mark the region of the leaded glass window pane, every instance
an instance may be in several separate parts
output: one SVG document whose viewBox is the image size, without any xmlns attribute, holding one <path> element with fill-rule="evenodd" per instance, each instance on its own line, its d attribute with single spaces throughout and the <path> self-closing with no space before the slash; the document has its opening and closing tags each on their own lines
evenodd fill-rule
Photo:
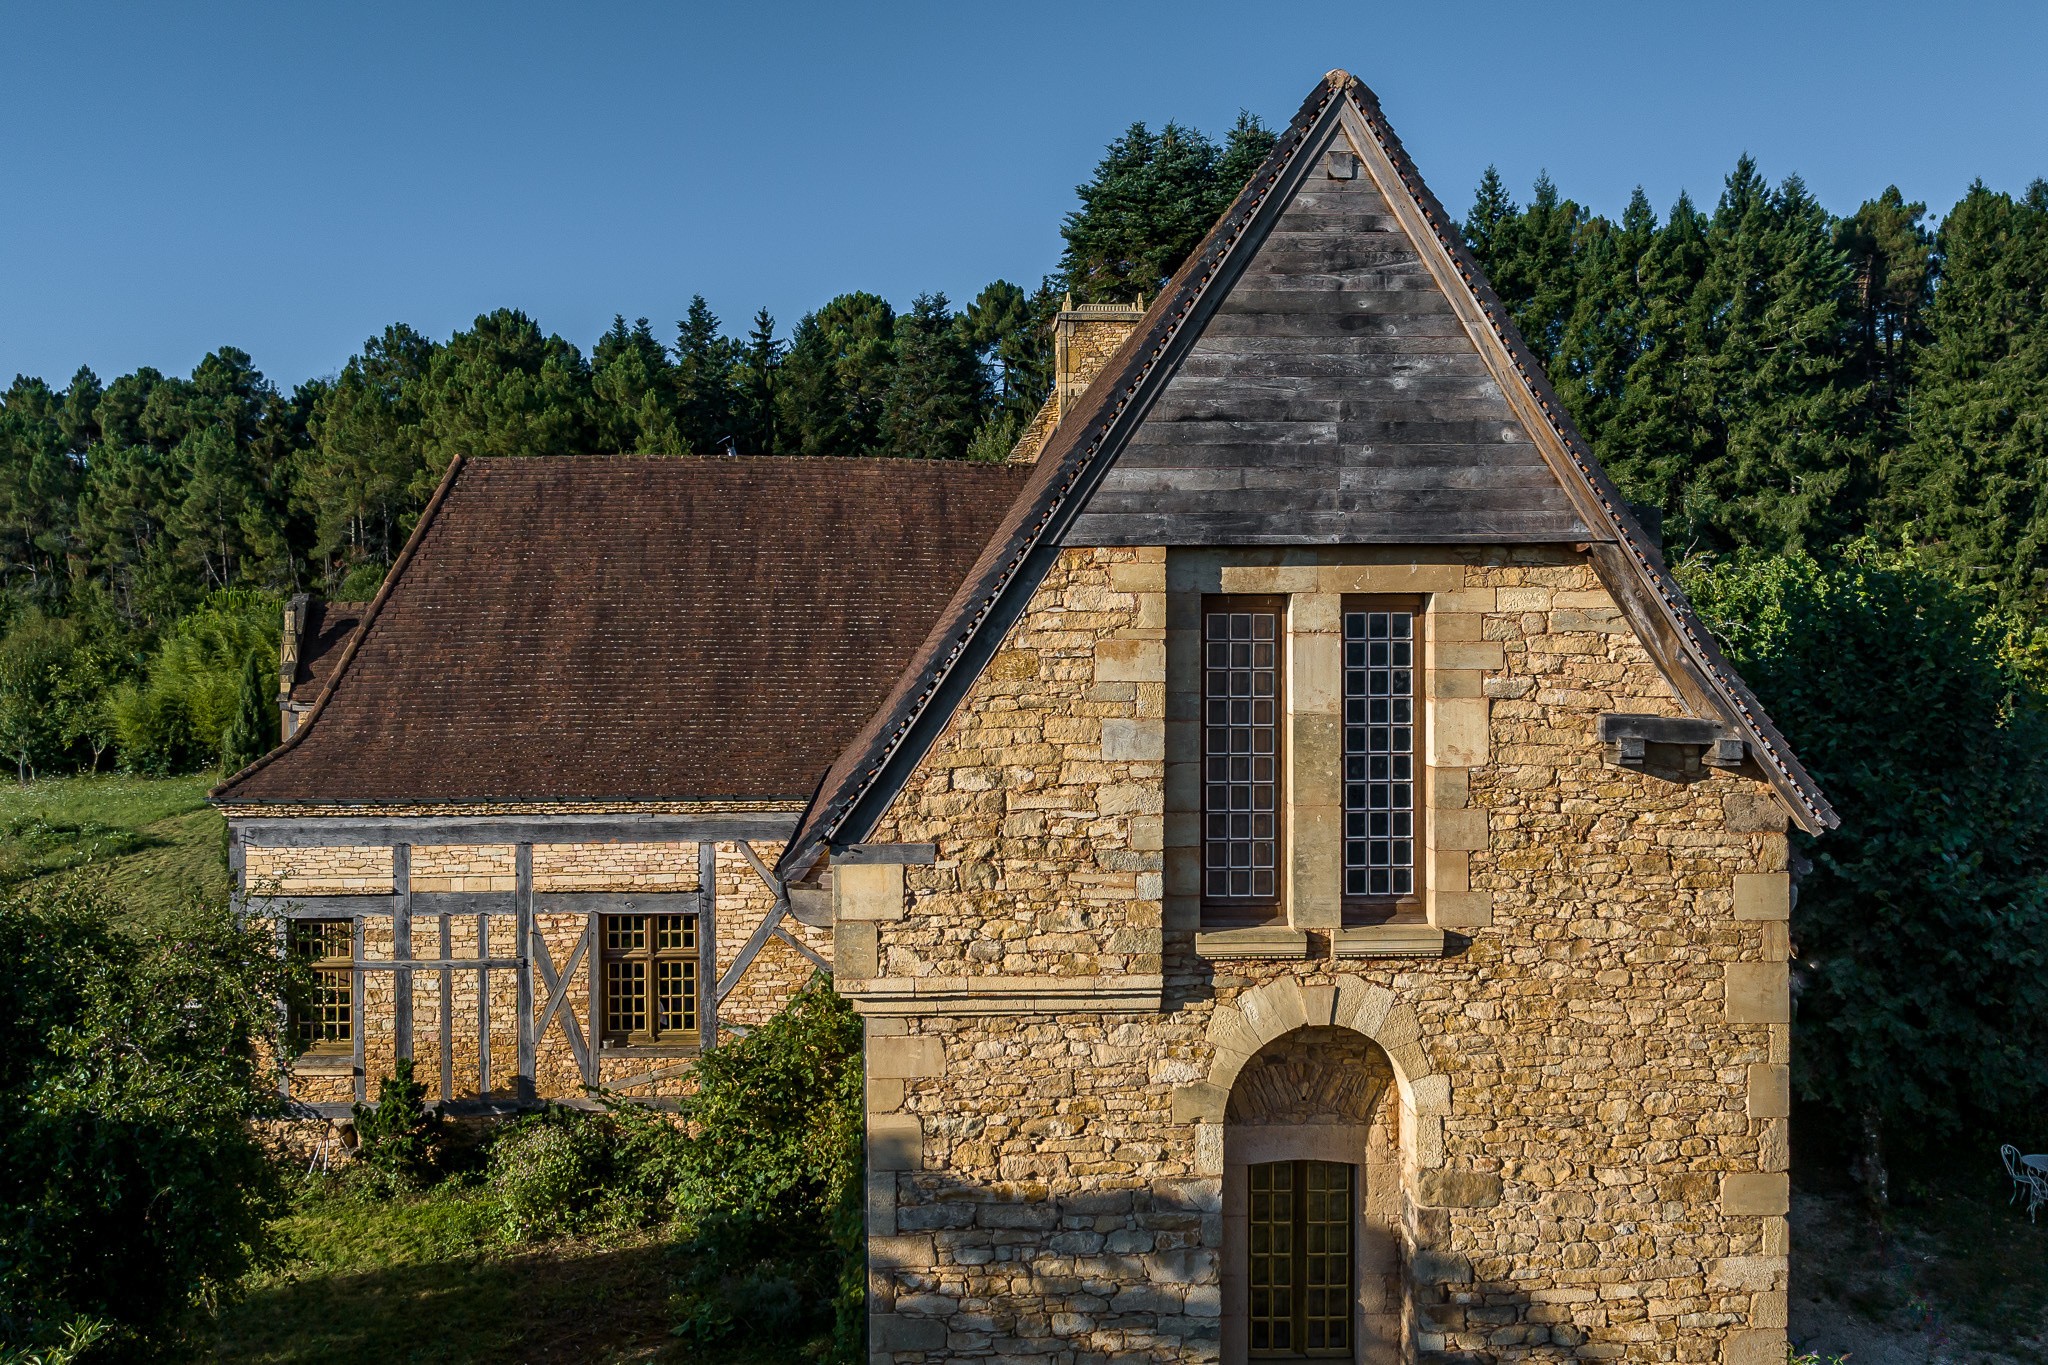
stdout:
<svg viewBox="0 0 2048 1365">
<path fill-rule="evenodd" d="M 1268 905 L 1278 898 L 1280 717 L 1280 613 L 1275 609 L 1233 610 L 1220 608 L 1204 612 L 1204 895 L 1208 901 Z"/>
<path fill-rule="evenodd" d="M 614 1045 L 665 1045 L 697 1042 L 700 980 L 695 916 L 691 914 L 603 915 L 600 930 L 605 1041 Z"/>
<path fill-rule="evenodd" d="M 305 1049 L 331 1048 L 353 1041 L 353 948 L 354 922 L 348 919 L 302 920 L 291 921 L 291 940 L 294 953 L 310 965 L 312 979 L 306 997 L 293 1012 L 299 1043 Z"/>
<path fill-rule="evenodd" d="M 1345 823 L 1344 887 L 1347 898 L 1399 898 L 1415 894 L 1417 823 L 1415 613 L 1397 610 L 1347 610 L 1344 615 L 1344 801 Z"/>
</svg>

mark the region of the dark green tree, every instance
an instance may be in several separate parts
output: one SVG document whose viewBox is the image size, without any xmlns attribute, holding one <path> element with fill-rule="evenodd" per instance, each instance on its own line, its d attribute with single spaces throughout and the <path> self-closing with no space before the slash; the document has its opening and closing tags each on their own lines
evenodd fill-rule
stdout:
<svg viewBox="0 0 2048 1365">
<path fill-rule="evenodd" d="M 678 424 L 685 449 L 701 456 L 737 447 L 739 403 L 734 377 L 739 358 L 739 346 L 721 332 L 721 324 L 702 296 L 693 296 L 684 319 L 679 322 L 675 351 L 675 376 Z"/>
<path fill-rule="evenodd" d="M 1169 121 L 1156 134 L 1140 121 L 1110 145 L 1090 181 L 1076 188 L 1082 206 L 1067 216 L 1061 232 L 1065 241 L 1060 267 L 1063 285 L 1082 302 L 1125 302 L 1155 296 L 1243 188 L 1246 179 L 1273 146 L 1273 134 L 1252 115 L 1241 113 L 1223 148 L 1199 131 Z"/>
<path fill-rule="evenodd" d="M 239 771 L 266 753 L 276 741 L 274 725 L 277 714 L 275 679 L 267 676 L 259 653 L 252 650 L 247 657 L 235 698 L 235 707 L 222 733 L 222 770 L 231 774 Z"/>
<path fill-rule="evenodd" d="M 422 432 L 427 458 L 413 489 L 422 502 L 454 454 L 532 456 L 580 453 L 591 449 L 589 368 L 578 350 L 558 335 L 543 335 L 536 323 L 519 311 L 503 309 L 478 317 L 469 332 L 459 332 L 434 352 L 421 390 Z"/>
<path fill-rule="evenodd" d="M 895 367 L 896 314 L 888 302 L 876 295 L 858 292 L 839 295 L 797 324 L 780 368 L 777 408 L 784 450 L 807 456 L 844 456 L 873 454 L 881 444 L 882 414 Z"/>
<path fill-rule="evenodd" d="M 643 316 L 629 330 L 622 315 L 616 315 L 611 329 L 599 340 L 592 357 L 593 426 L 597 450 L 657 454 L 683 454 L 683 444 L 675 413 L 675 373 L 667 354 Z"/>
<path fill-rule="evenodd" d="M 895 321 L 896 363 L 885 401 L 882 422 L 882 453 L 903 458 L 961 458 L 980 424 L 986 401 L 986 380 L 970 339 L 942 293 L 919 295 L 911 310 Z"/>
<path fill-rule="evenodd" d="M 1892 186 L 1834 225 L 1836 243 L 1850 264 L 1858 326 L 1860 368 L 1873 387 L 1873 405 L 1879 420 L 1890 426 L 1900 414 L 1912 350 L 1926 338 L 1923 317 L 1934 283 L 1934 234 L 1922 224 L 1926 205 L 1906 202 L 1896 186 Z"/>
<path fill-rule="evenodd" d="M 1800 880 L 1794 914 L 1797 1080 L 1803 1091 L 1860 1124 L 1872 1197 L 1881 1203 L 1886 1140 L 1938 1144 L 1964 1115 L 2028 1110 L 2048 1091 L 2048 710 L 2004 652 L 2005 626 L 1968 593 L 1905 559 L 1858 551 L 1831 567 L 1798 555 L 1716 567 L 1689 577 L 1696 602 L 1841 814 L 1840 829 L 1796 845 L 1813 866 Z"/>
<path fill-rule="evenodd" d="M 321 397 L 310 420 L 310 444 L 302 453 L 293 496 L 314 530 L 310 552 L 337 578 L 359 563 L 389 564 L 422 503 L 420 490 L 431 476 L 422 423 L 425 392 L 437 346 L 411 328 L 399 323 L 368 340 Z"/>
<path fill-rule="evenodd" d="M 777 392 L 784 347 L 774 336 L 774 320 L 765 307 L 758 310 L 737 366 L 736 428 L 740 434 L 737 444 L 742 453 L 775 454 L 782 448 L 777 409 Z"/>
<path fill-rule="evenodd" d="M 2048 182 L 2036 181 L 2018 199 L 1975 184 L 1943 222 L 1939 233 L 1940 281 L 1926 314 L 1927 340 L 1912 361 L 1912 391 L 1905 404 L 1903 445 L 1888 459 L 1884 472 L 1885 521 L 1967 580 L 1992 584 L 2006 603 L 2037 614 L 2048 599 L 2048 376 Z"/>
<path fill-rule="evenodd" d="M 138 923 L 131 935 L 111 928 L 120 911 L 73 884 L 0 903 L 0 955 L 10 966 L 0 981 L 0 1340 L 22 1343 L 79 1316 L 118 1324 L 130 1340 L 165 1337 L 189 1306 L 237 1280 L 266 1245 L 266 1220 L 280 1208 L 278 1169 L 262 1150 L 251 1121 L 277 1113 L 277 1003 L 295 983 L 267 929 L 238 920 L 225 906 L 192 907 Z"/>
</svg>

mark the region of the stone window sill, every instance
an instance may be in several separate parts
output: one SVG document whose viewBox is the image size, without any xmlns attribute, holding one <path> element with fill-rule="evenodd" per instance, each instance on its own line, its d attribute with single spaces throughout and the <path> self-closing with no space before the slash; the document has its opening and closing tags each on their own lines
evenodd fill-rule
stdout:
<svg viewBox="0 0 2048 1365">
<path fill-rule="evenodd" d="M 1198 932 L 1194 941 L 1198 957 L 1213 960 L 1246 959 L 1287 960 L 1307 959 L 1309 953 L 1308 937 L 1305 930 L 1284 926 L 1260 926 Z"/>
<path fill-rule="evenodd" d="M 1396 922 L 1375 925 L 1328 930 L 1335 958 L 1398 957 L 1441 957 L 1446 953 L 1446 932 L 1423 922 Z M 1308 931 L 1284 926 L 1257 927 L 1197 932 L 1195 943 L 1197 956 L 1209 960 L 1302 960 L 1310 957 Z"/>
<path fill-rule="evenodd" d="M 701 1046 L 694 1044 L 672 1045 L 655 1045 L 602 1043 L 600 1047 L 600 1057 L 695 1057 L 701 1054 Z"/>
<path fill-rule="evenodd" d="M 1446 948 L 1446 931 L 1423 922 L 1394 922 L 1332 930 L 1333 955 L 1339 958 L 1383 957 L 1442 957 Z"/>
<path fill-rule="evenodd" d="M 310 1053 L 302 1055 L 294 1060 L 291 1067 L 292 1074 L 305 1075 L 354 1075 L 356 1070 L 352 1055 L 344 1054 L 340 1055 Z"/>
</svg>

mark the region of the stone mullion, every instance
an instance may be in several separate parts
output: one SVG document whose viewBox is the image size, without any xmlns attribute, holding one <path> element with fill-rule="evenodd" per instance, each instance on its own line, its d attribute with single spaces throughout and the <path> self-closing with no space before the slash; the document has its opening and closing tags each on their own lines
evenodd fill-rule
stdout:
<svg viewBox="0 0 2048 1365">
<path fill-rule="evenodd" d="M 1286 750 L 1283 764 L 1287 795 L 1282 831 L 1288 851 L 1286 897 L 1289 924 L 1296 929 L 1336 930 L 1342 923 L 1343 812 L 1342 805 L 1342 595 L 1317 591 L 1292 593 L 1288 600 L 1286 690 Z"/>
</svg>

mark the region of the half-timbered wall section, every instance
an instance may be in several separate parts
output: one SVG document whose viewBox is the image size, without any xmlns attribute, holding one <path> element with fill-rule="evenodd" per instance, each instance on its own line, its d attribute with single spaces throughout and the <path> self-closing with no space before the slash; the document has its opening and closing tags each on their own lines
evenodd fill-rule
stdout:
<svg viewBox="0 0 2048 1365">
<path fill-rule="evenodd" d="M 352 1031 L 347 1047 L 312 1048 L 293 1068 L 287 1098 L 328 1114 L 366 1097 L 401 1057 L 411 1057 L 433 1103 L 492 1108 L 586 1097 L 593 1088 L 646 1099 L 673 1095 L 682 1086 L 690 1057 L 726 1030 L 762 1023 L 829 962 L 830 934 L 791 918 L 772 869 L 793 816 L 753 813 L 671 818 L 334 819 L 248 818 L 229 808 L 246 909 L 284 929 L 293 920 L 343 921 L 350 926 Z M 657 917 L 684 917 L 695 955 L 691 1031 L 653 1041 L 607 1040 L 605 978 L 599 966 L 609 916 L 645 937 Z"/>
</svg>

